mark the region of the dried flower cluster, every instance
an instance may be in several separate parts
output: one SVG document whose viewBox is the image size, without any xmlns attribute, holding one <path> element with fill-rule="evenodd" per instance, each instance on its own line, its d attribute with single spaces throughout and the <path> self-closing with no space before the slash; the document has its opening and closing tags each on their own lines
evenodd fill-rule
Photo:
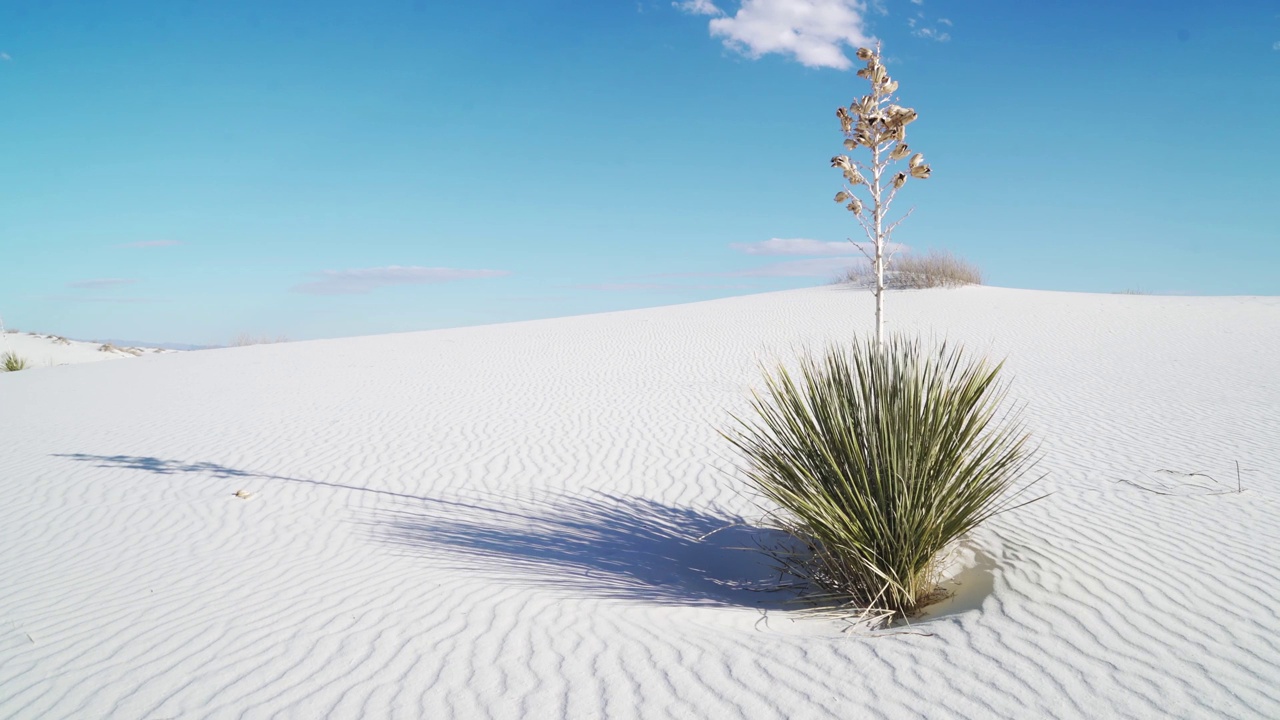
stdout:
<svg viewBox="0 0 1280 720">
<path fill-rule="evenodd" d="M 906 127 L 919 117 L 915 110 L 894 103 L 898 83 L 889 76 L 877 49 L 859 48 L 856 56 L 867 63 L 856 74 L 870 83 L 870 93 L 835 111 L 845 137 L 844 148 L 851 152 L 865 147 L 871 154 L 870 164 L 865 164 L 842 154 L 831 158 L 831 166 L 841 170 L 846 183 L 844 189 L 836 194 L 835 199 L 854 215 L 874 247 L 874 256 L 862 250 L 874 266 L 877 279 L 876 290 L 877 338 L 883 337 L 883 282 L 884 254 L 889 238 L 901 219 L 887 226 L 884 220 L 897 193 L 910 178 L 929 179 L 931 172 L 921 153 L 913 153 L 906 142 Z M 890 166 L 907 158 L 907 168 L 889 176 Z M 871 197 L 866 204 L 854 192 L 861 185 Z"/>
</svg>

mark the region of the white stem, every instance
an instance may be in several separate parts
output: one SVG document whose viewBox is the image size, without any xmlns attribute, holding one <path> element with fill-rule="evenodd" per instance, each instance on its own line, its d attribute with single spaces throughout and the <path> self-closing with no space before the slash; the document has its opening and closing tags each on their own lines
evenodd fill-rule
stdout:
<svg viewBox="0 0 1280 720">
<path fill-rule="evenodd" d="M 872 208 L 874 237 L 874 267 L 876 279 L 875 290 L 876 316 L 876 340 L 878 347 L 883 344 L 884 259 L 883 215 L 882 196 L 882 176 L 887 162 L 881 160 L 881 148 L 879 142 L 871 146 L 873 174 L 871 189 L 873 204 Z"/>
</svg>

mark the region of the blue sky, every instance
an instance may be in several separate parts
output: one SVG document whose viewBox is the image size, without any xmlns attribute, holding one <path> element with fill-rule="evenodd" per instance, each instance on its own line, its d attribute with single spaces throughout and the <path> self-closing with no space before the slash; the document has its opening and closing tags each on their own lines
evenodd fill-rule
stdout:
<svg viewBox="0 0 1280 720">
<path fill-rule="evenodd" d="M 603 2 L 599 0 L 295 2 L 74 2 L 10 0 L 0 5 L 0 309 L 6 325 L 70 336 L 216 344 L 242 332 L 309 338 L 388 332 L 613 310 L 820 284 L 857 255 L 840 244 L 859 230 L 832 199 L 841 179 L 827 164 L 843 140 L 833 111 L 864 91 L 850 61 L 857 43 L 879 39 L 904 103 L 920 111 L 909 140 L 933 165 L 933 178 L 907 186 L 898 204 L 917 208 L 894 239 L 915 248 L 949 249 L 979 264 L 993 285 L 1104 292 L 1127 289 L 1192 294 L 1280 294 L 1280 7 L 1273 2 L 1116 2 L 753 0 Z"/>
</svg>

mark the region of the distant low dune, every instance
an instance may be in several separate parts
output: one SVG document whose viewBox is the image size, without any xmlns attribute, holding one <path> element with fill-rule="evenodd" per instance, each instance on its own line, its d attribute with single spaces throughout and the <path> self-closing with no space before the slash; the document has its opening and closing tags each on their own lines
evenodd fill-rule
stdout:
<svg viewBox="0 0 1280 720">
<path fill-rule="evenodd" d="M 26 361 L 27 369 L 41 368 L 173 352 L 167 349 L 151 347 L 139 347 L 111 342 L 88 342 L 68 339 L 60 336 L 30 332 L 8 331 L 0 334 L 0 355 L 10 353 Z"/>
</svg>

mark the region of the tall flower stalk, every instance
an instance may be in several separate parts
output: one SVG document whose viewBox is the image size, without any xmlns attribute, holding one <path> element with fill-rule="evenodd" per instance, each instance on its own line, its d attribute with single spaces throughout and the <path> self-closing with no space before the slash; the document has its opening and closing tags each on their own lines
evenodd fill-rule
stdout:
<svg viewBox="0 0 1280 720">
<path fill-rule="evenodd" d="M 867 63 L 856 74 L 870 83 L 870 93 L 835 111 L 845 137 L 844 146 L 850 153 L 864 147 L 871 154 L 868 164 L 843 154 L 831 158 L 831 166 L 842 170 L 845 184 L 834 199 L 852 213 L 872 245 L 873 253 L 869 253 L 862 245 L 855 243 L 873 265 L 875 278 L 876 320 L 876 341 L 883 344 L 884 267 L 889 259 L 886 254 L 893 231 L 910 213 L 889 224 L 886 219 L 898 192 L 910 178 L 929 179 L 931 172 L 921 153 L 913 153 L 906 143 L 906 126 L 918 118 L 916 110 L 895 104 L 898 83 L 888 75 L 877 46 L 875 50 L 860 47 L 856 56 Z M 893 166 L 906 160 L 905 170 L 894 171 Z M 860 190 L 869 196 L 867 203 L 857 195 Z"/>
</svg>

